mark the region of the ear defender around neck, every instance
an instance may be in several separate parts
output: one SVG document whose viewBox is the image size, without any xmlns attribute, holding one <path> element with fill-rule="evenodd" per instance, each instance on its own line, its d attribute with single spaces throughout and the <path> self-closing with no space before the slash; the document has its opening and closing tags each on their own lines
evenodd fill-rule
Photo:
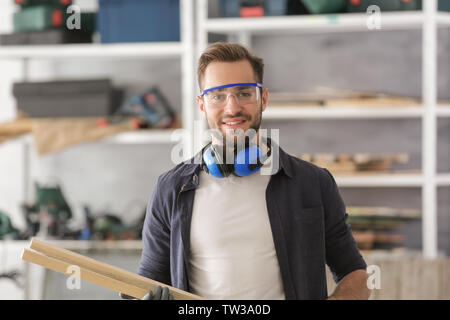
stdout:
<svg viewBox="0 0 450 320">
<path fill-rule="evenodd" d="M 217 147 L 210 143 L 204 148 L 202 156 L 203 160 L 203 169 L 208 173 L 218 178 L 222 178 L 227 177 L 232 174 L 242 177 L 251 175 L 253 173 L 257 172 L 263 166 L 263 162 L 270 156 L 270 145 L 268 153 L 264 155 L 260 147 L 256 145 L 251 145 L 239 151 L 234 158 L 233 164 L 228 164 L 224 161 L 219 152 L 217 152 Z"/>
<path fill-rule="evenodd" d="M 218 178 L 228 177 L 231 173 L 229 169 L 229 165 L 227 165 L 220 155 L 220 153 L 216 151 L 215 146 L 211 144 L 206 147 L 204 151 L 202 156 L 203 160 L 204 168 L 206 172 Z"/>
</svg>

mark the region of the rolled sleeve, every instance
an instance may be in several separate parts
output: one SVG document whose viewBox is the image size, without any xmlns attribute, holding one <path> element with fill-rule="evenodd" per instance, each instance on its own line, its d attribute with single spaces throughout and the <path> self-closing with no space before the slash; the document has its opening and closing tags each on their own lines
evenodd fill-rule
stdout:
<svg viewBox="0 0 450 320">
<path fill-rule="evenodd" d="M 170 272 L 170 230 L 164 215 L 164 208 L 161 199 L 159 184 L 160 178 L 158 181 L 154 189 L 146 210 L 146 214 L 142 233 L 143 249 L 139 266 L 138 274 L 166 284 L 171 285 Z"/>
<path fill-rule="evenodd" d="M 367 266 L 357 247 L 350 227 L 346 222 L 348 215 L 346 211 L 345 205 L 341 196 L 334 178 L 326 168 L 321 168 L 324 170 L 321 174 L 321 188 L 325 217 L 325 236 L 326 262 L 332 273 L 334 281 L 338 282 L 349 273 L 359 269 L 366 269 Z"/>
</svg>

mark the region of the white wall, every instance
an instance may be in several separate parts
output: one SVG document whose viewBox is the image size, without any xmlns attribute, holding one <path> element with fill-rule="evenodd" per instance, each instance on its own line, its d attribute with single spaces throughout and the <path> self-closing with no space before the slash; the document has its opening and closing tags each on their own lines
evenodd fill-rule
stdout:
<svg viewBox="0 0 450 320">
<path fill-rule="evenodd" d="M 19 208 L 17 204 L 22 200 L 23 192 L 22 165 L 22 155 L 23 151 L 21 145 L 16 141 L 7 142 L 0 145 L 0 210 L 6 212 L 11 215 L 13 222 L 19 226 L 24 226 L 23 221 L 21 217 Z M 0 122 L 5 122 L 14 119 L 16 115 L 15 102 L 11 93 L 12 89 L 12 82 L 19 79 L 21 75 L 21 63 L 11 60 L 0 60 Z M 9 33 L 12 29 L 12 14 L 15 10 L 15 6 L 11 5 L 12 1 L 0 1 L 0 33 Z"/>
</svg>

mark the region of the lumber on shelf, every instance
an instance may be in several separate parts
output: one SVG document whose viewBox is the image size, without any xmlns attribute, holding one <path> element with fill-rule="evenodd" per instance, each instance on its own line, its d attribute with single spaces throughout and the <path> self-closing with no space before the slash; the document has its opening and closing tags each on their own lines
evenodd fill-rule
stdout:
<svg viewBox="0 0 450 320">
<path fill-rule="evenodd" d="M 393 163 L 399 163 L 404 164 L 409 162 L 409 155 L 406 153 L 397 153 L 393 154 L 387 153 L 376 154 L 364 153 L 357 153 L 351 154 L 341 153 L 337 154 L 329 153 L 317 153 L 313 154 L 307 153 L 297 155 L 297 157 L 321 167 L 325 167 L 333 173 L 348 173 L 371 172 L 390 172 Z"/>
<path fill-rule="evenodd" d="M 347 206 L 347 212 L 350 216 L 373 217 L 388 217 L 410 219 L 417 219 L 421 218 L 422 214 L 421 210 L 417 209 L 409 208 L 397 208 L 374 206 Z"/>
<path fill-rule="evenodd" d="M 40 265 L 51 270 L 67 274 L 71 274 L 67 272 L 69 266 L 74 265 L 80 267 L 80 278 L 82 279 L 115 291 L 120 292 L 139 299 L 149 290 L 154 290 L 156 286 L 164 286 L 168 287 L 170 292 L 176 300 L 200 300 L 204 298 L 165 284 L 99 261 L 93 259 L 71 251 L 63 249 L 49 243 L 33 238 L 29 247 L 37 252 L 25 248 L 22 255 L 23 260 Z"/>
</svg>

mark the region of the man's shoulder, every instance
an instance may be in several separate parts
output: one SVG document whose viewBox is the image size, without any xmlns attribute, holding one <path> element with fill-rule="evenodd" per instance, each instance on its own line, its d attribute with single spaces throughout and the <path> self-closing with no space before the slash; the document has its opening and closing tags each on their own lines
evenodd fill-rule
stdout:
<svg viewBox="0 0 450 320">
<path fill-rule="evenodd" d="M 181 162 L 171 169 L 162 173 L 158 179 L 158 188 L 166 188 L 175 187 L 180 184 L 184 176 L 189 176 L 189 172 L 194 173 L 196 165 L 191 162 L 187 161 L 185 162 Z"/>
<path fill-rule="evenodd" d="M 185 170 L 187 166 L 187 164 L 183 163 L 179 163 L 174 167 L 169 170 L 166 171 L 161 174 L 160 175 L 158 179 L 159 184 L 171 184 L 182 177 L 183 173 Z"/>
<path fill-rule="evenodd" d="M 290 164 L 295 176 L 301 177 L 308 176 L 312 178 L 317 178 L 326 179 L 330 175 L 331 175 L 327 169 L 307 161 L 300 158 L 286 153 L 287 159 L 290 163 Z"/>
</svg>

